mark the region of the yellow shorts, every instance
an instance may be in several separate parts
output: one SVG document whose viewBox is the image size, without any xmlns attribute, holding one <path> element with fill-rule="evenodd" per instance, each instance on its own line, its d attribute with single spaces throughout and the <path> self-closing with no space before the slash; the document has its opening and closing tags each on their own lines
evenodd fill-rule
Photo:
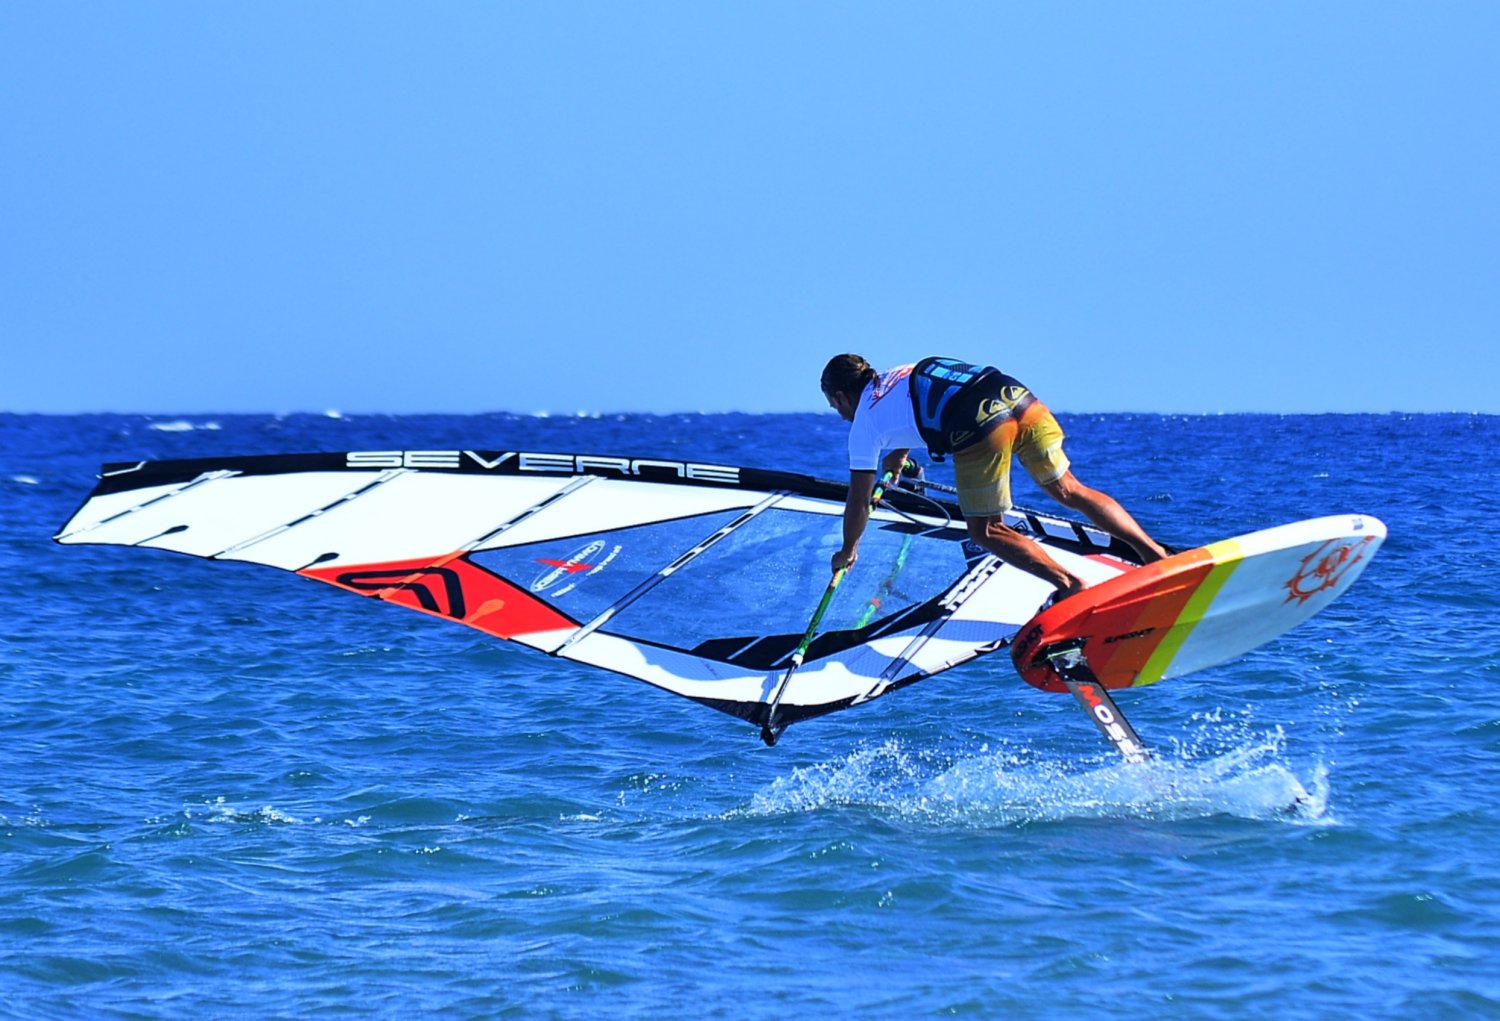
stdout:
<svg viewBox="0 0 1500 1021">
<path fill-rule="evenodd" d="M 1061 478 L 1071 466 L 1062 448 L 1064 433 L 1053 415 L 1039 400 L 1023 410 L 1019 420 L 1006 421 L 975 443 L 952 454 L 960 507 L 966 517 L 983 517 L 1001 514 L 1012 507 L 1009 478 L 1011 460 L 1013 453 L 1038 485 L 1047 485 Z"/>
</svg>

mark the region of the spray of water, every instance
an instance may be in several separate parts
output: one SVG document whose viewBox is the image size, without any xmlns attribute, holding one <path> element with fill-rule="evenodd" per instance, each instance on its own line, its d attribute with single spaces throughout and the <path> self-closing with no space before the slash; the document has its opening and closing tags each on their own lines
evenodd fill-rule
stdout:
<svg viewBox="0 0 1500 1021">
<path fill-rule="evenodd" d="M 1079 762 L 1049 758 L 1025 746 L 983 746 L 957 754 L 909 747 L 897 739 L 859 748 L 838 759 L 797 769 L 757 792 L 742 811 L 750 815 L 802 813 L 837 807 L 864 807 L 913 820 L 948 825 L 996 826 L 1084 818 L 1192 819 L 1217 815 L 1315 825 L 1329 823 L 1327 770 L 1321 765 L 1310 767 L 1302 778 L 1285 762 L 1284 739 L 1279 730 L 1222 750 L 1203 750 L 1208 742 L 1162 751 L 1145 764 L 1129 765 L 1111 757 Z"/>
</svg>

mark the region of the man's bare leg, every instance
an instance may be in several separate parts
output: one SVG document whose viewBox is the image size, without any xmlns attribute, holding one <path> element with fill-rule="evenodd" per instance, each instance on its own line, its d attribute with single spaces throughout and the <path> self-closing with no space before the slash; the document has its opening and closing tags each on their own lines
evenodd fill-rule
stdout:
<svg viewBox="0 0 1500 1021">
<path fill-rule="evenodd" d="M 970 538 L 979 545 L 1002 560 L 1046 581 L 1058 589 L 1059 599 L 1084 589 L 1085 583 L 1058 564 L 1043 547 L 1006 525 L 1001 514 L 991 517 L 969 517 L 966 521 Z"/>
<path fill-rule="evenodd" d="M 1098 527 L 1134 548 L 1143 561 L 1148 563 L 1166 557 L 1169 553 L 1147 534 L 1129 513 L 1115 500 L 1107 494 L 1084 485 L 1068 470 L 1060 479 L 1041 487 L 1057 502 L 1070 509 L 1081 512 Z"/>
</svg>

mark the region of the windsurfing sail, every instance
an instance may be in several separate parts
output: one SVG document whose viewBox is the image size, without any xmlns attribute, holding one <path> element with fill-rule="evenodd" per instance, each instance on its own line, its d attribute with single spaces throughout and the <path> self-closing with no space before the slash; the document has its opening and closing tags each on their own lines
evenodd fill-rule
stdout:
<svg viewBox="0 0 1500 1021">
<path fill-rule="evenodd" d="M 459 623 L 543 653 L 623 674 L 761 726 L 814 606 L 829 581 L 828 559 L 840 547 L 845 485 L 804 475 L 676 460 L 526 451 L 409 450 L 106 464 L 96 488 L 55 538 L 63 544 L 106 544 L 167 550 L 210 559 L 255 562 Z M 777 727 L 853 706 L 1005 647 L 1051 594 L 1051 586 L 970 546 L 956 505 L 894 489 L 872 515 L 857 566 L 844 582 L 775 713 Z M 1129 547 L 1090 526 L 1021 510 L 1006 519 L 1084 580 L 1097 583 L 1135 568 Z"/>
</svg>

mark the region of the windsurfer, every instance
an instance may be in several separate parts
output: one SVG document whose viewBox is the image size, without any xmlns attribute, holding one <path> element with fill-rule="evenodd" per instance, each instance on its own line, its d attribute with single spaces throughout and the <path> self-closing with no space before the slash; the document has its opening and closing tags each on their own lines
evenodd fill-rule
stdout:
<svg viewBox="0 0 1500 1021">
<path fill-rule="evenodd" d="M 851 425 L 849 435 L 850 486 L 844 514 L 843 546 L 832 558 L 833 571 L 854 564 L 866 523 L 878 468 L 898 472 L 913 446 L 924 445 L 936 460 L 952 454 L 959 502 L 972 540 L 1001 559 L 1051 583 L 1066 597 L 1082 589 L 1086 584 L 1055 561 L 1044 549 L 1004 523 L 1003 513 L 1011 508 L 1009 477 L 1012 455 L 1018 458 L 1038 485 L 1061 505 L 1085 514 L 1095 525 L 1133 547 L 1145 563 L 1167 555 L 1115 499 L 1078 481 L 1062 448 L 1064 434 L 1051 412 L 1022 383 L 990 366 L 978 366 L 946 358 L 929 358 L 879 373 L 860 355 L 842 354 L 830 359 L 821 376 L 821 387 L 828 404 Z"/>
</svg>

